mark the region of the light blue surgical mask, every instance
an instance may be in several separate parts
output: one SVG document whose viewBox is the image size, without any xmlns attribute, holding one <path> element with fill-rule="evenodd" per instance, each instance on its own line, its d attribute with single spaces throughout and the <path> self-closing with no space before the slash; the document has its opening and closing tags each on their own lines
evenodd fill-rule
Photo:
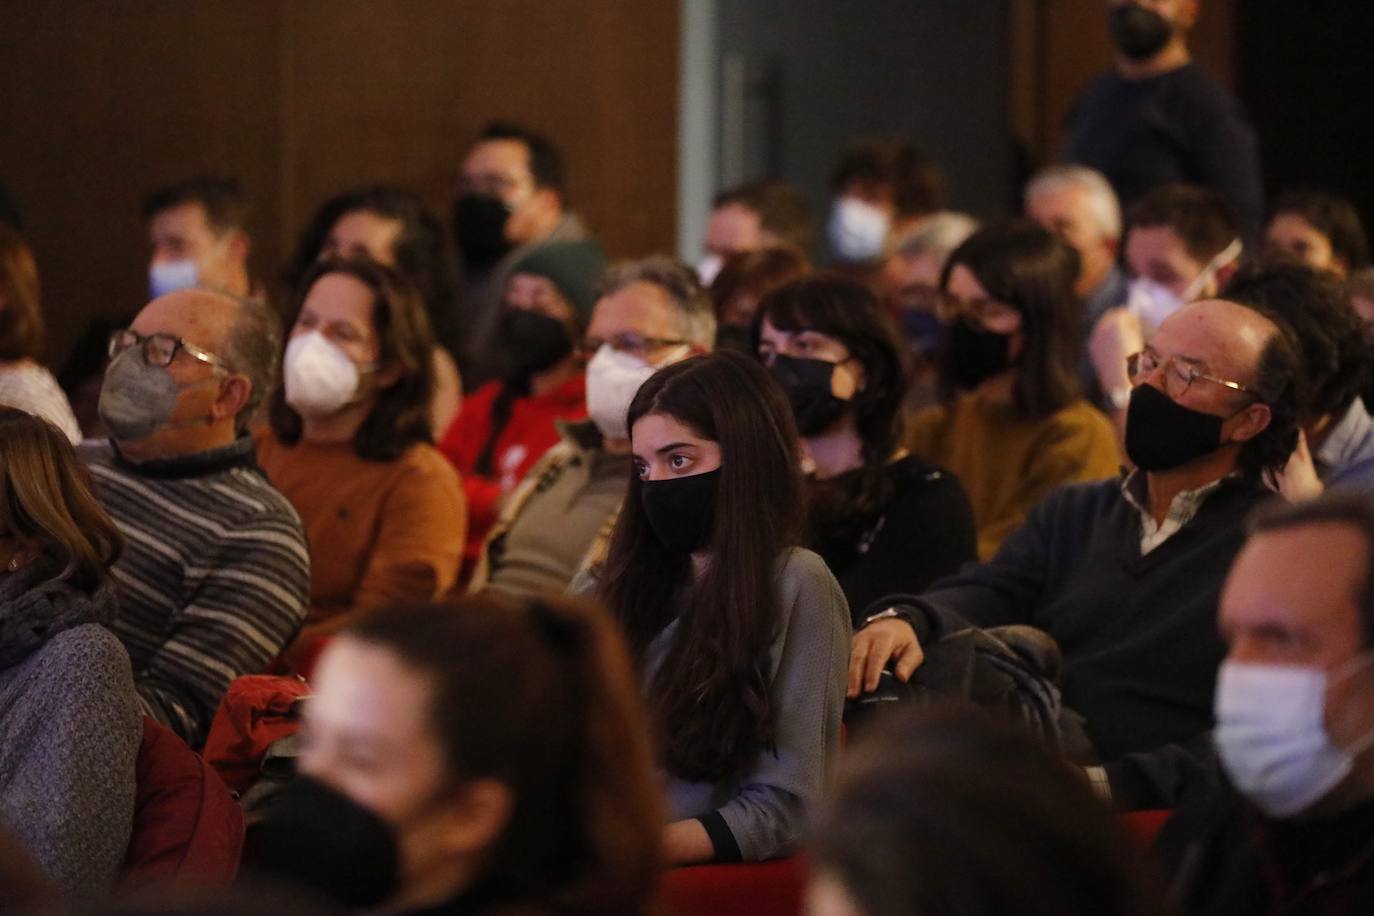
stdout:
<svg viewBox="0 0 1374 916">
<path fill-rule="evenodd" d="M 199 285 L 199 274 L 196 262 L 190 259 L 156 262 L 149 266 L 149 288 L 150 298 L 156 298 L 179 290 L 195 288 Z"/>
</svg>

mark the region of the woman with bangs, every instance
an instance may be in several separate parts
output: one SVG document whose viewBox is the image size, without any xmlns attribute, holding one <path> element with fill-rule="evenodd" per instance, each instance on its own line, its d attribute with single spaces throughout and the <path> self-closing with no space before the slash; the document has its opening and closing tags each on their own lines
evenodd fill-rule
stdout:
<svg viewBox="0 0 1374 916">
<path fill-rule="evenodd" d="M 803 501 L 796 430 L 786 396 L 757 362 L 741 353 L 723 352 L 670 365 L 643 383 L 627 415 L 636 470 L 603 567 L 595 573 L 597 594 L 621 624 L 642 680 L 666 779 L 670 820 L 663 838 L 664 856 L 672 864 L 712 861 L 755 861 L 786 855 L 796 848 L 808 808 L 818 799 L 839 743 L 850 634 L 849 611 L 837 582 L 818 556 L 798 547 Z"/>
<path fill-rule="evenodd" d="M 1082 397 L 1077 380 L 1079 303 L 1072 290 L 1078 267 L 1076 253 L 1052 234 L 1029 222 L 1009 222 L 980 229 L 951 254 L 942 277 L 941 313 L 948 332 L 939 370 L 945 401 L 916 415 L 907 439 L 912 452 L 954 472 L 962 482 L 972 504 L 980 559 L 988 560 L 1034 505 L 1063 483 L 1105 479 L 1118 473 L 1121 457 L 1111 422 Z"/>
</svg>

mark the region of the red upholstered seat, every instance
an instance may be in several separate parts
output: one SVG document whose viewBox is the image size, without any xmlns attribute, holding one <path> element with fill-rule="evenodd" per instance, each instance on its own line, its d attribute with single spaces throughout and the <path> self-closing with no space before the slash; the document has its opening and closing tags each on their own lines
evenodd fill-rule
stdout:
<svg viewBox="0 0 1374 916">
<path fill-rule="evenodd" d="M 1145 811 L 1125 812 L 1119 815 L 1122 822 L 1128 829 L 1130 833 L 1147 846 L 1153 845 L 1155 838 L 1165 823 L 1173 813 L 1173 809 L 1159 809 Z"/>
<path fill-rule="evenodd" d="M 244 820 L 240 807 L 216 772 L 177 735 L 151 718 L 144 717 L 144 734 L 136 765 L 136 799 L 133 832 L 124 865 L 123 884 L 127 888 L 153 882 L 188 878 L 198 883 L 228 884 L 237 872 L 244 834 Z"/>
<path fill-rule="evenodd" d="M 695 916 L 700 913 L 709 916 L 797 916 L 801 913 L 808 874 L 806 859 L 800 855 L 784 859 L 760 863 L 710 865 L 671 869 L 664 873 L 659 888 L 656 911 L 666 916 Z"/>
</svg>

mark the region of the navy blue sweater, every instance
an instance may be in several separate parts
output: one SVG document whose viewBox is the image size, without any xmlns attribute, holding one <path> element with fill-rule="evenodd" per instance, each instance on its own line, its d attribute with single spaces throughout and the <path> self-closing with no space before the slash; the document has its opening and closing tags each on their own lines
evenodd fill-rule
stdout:
<svg viewBox="0 0 1374 916">
<path fill-rule="evenodd" d="M 1142 558 L 1140 551 L 1141 517 L 1125 499 L 1116 480 L 1062 487 L 1037 506 L 988 563 L 968 566 L 913 600 L 953 628 L 967 621 L 985 627 L 1023 622 L 1045 630 L 1057 640 L 1064 655 L 1064 703 L 1086 717 L 1086 729 L 1102 760 L 1187 740 L 1212 727 L 1212 699 L 1216 672 L 1224 652 L 1216 626 L 1216 606 L 1227 571 L 1244 538 L 1244 520 L 1254 506 L 1272 495 L 1256 484 L 1229 478 L 1211 493 L 1190 523 Z"/>
</svg>

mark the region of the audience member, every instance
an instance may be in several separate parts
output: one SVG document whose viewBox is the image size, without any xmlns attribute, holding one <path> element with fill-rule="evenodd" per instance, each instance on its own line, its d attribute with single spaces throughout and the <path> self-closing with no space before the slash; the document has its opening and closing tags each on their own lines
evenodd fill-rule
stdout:
<svg viewBox="0 0 1374 916">
<path fill-rule="evenodd" d="M 831 175 L 830 187 L 833 203 L 825 232 L 834 264 L 869 280 L 875 279 L 892 238 L 911 228 L 917 220 L 940 209 L 943 197 L 942 178 L 937 167 L 911 141 L 898 137 L 879 137 L 856 141 L 848 147 Z"/>
<path fill-rule="evenodd" d="M 82 433 L 67 398 L 50 372 L 39 361 L 44 341 L 44 324 L 37 267 L 30 248 L 16 231 L 0 224 L 0 404 L 18 408 L 49 421 L 75 444 L 81 441 Z"/>
<path fill-rule="evenodd" d="M 1079 778 L 1023 732 L 986 719 L 973 709 L 943 708 L 887 719 L 845 752 L 840 778 L 813 835 L 815 866 L 809 897 L 811 916 L 959 916 L 1096 914 L 1122 916 L 1157 916 L 1164 911 L 1161 892 L 1120 827 Z"/>
<path fill-rule="evenodd" d="M 515 124 L 498 121 L 490 123 L 469 149 L 464 160 L 452 212 L 453 232 L 460 253 L 465 332 L 467 339 L 463 369 L 474 387 L 488 380 L 500 368 L 488 362 L 509 270 L 541 243 L 583 241 L 590 237 L 580 218 L 568 210 L 563 158 L 559 150 L 546 137 Z"/>
<path fill-rule="evenodd" d="M 1362 330 L 1362 337 L 1367 347 L 1374 348 L 1374 268 L 1367 267 L 1351 272 L 1347 282 L 1347 290 L 1351 304 L 1361 324 Z M 1367 410 L 1374 411 L 1374 371 L 1371 371 L 1362 390 L 1361 396 Z"/>
<path fill-rule="evenodd" d="M 786 397 L 759 364 L 744 354 L 725 352 L 677 363 L 657 372 L 638 389 L 628 413 L 635 469 L 605 564 L 573 586 L 581 591 L 593 588 L 623 628 L 646 691 L 664 770 L 671 820 L 662 836 L 664 855 L 670 864 L 771 859 L 795 850 L 810 807 L 819 799 L 839 743 L 850 626 L 843 594 L 821 558 L 796 546 L 802 505 L 797 436 Z"/>
<path fill-rule="evenodd" d="M 752 350 L 752 328 L 754 317 L 763 298 L 777 288 L 808 273 L 810 268 L 804 258 L 792 248 L 769 248 L 736 254 L 727 257 L 710 288 L 717 321 L 717 349 L 733 349 L 747 352 Z"/>
<path fill-rule="evenodd" d="M 726 259 L 733 255 L 777 248 L 791 248 L 803 262 L 813 246 L 813 229 L 810 209 L 799 189 L 783 182 L 764 180 L 721 191 L 714 198 L 703 245 L 706 253 L 696 270 L 703 285 L 711 287 Z"/>
<path fill-rule="evenodd" d="M 662 819 L 644 717 L 623 643 L 602 610 L 564 600 L 515 605 L 469 597 L 453 605 L 394 608 L 363 619 L 344 632 L 322 656 L 312 698 L 305 705 L 301 778 L 286 790 L 266 825 L 249 838 L 262 869 L 325 893 L 348 906 L 390 913 L 535 914 L 634 916 L 645 913 L 656 875 Z"/>
<path fill-rule="evenodd" d="M 1111 407 L 1118 429 L 1123 429 L 1131 390 L 1130 380 L 1125 373 L 1125 357 L 1141 350 L 1164 319 L 1188 302 L 1217 297 L 1238 270 L 1243 249 L 1236 226 L 1220 196 L 1202 188 L 1172 184 L 1152 191 L 1129 209 L 1125 259 L 1131 275 L 1126 306 L 1109 310 L 1099 319 L 1091 335 L 1088 350 L 1103 396 L 1103 403 Z"/>
<path fill-rule="evenodd" d="M 111 571 L 121 599 L 112 627 L 129 652 L 144 712 L 172 728 L 194 747 L 199 745 L 227 685 L 238 675 L 263 671 L 301 625 L 311 575 L 305 535 L 294 509 L 257 468 L 247 426 L 265 393 L 274 386 L 280 341 L 280 320 L 260 299 L 233 299 L 208 291 L 188 290 L 157 298 L 140 311 L 129 328 L 113 334 L 99 407 L 111 439 L 84 443 L 79 452 L 91 470 L 97 494 L 125 537 L 126 549 Z"/>
<path fill-rule="evenodd" d="M 885 303 L 898 323 L 911 357 L 907 401 L 907 408 L 915 412 L 938 402 L 938 358 L 944 344 L 944 326 L 940 317 L 940 278 L 949 255 L 980 227 L 977 220 L 967 214 L 940 210 L 921 219 L 911 228 L 897 237 L 884 271 Z"/>
<path fill-rule="evenodd" d="M 941 373 L 948 400 L 915 416 L 907 443 L 914 453 L 956 474 L 971 500 L 978 533 L 978 556 L 986 560 L 1033 506 L 1060 484 L 1114 476 L 1120 462 L 1115 437 L 1107 420 L 1080 396 L 1076 373 L 1078 310 L 1072 287 L 1077 271 L 1074 251 L 1048 232 L 1028 222 L 987 226 L 973 235 L 949 257 L 942 278 L 944 316 L 948 328 Z"/>
<path fill-rule="evenodd" d="M 488 587 L 513 595 L 529 597 L 566 589 L 577 574 L 603 558 L 633 470 L 626 413 L 638 387 L 660 367 L 711 349 L 716 327 L 709 300 L 690 267 L 664 256 L 612 265 L 604 278 L 581 349 L 592 356 L 586 369 L 587 422 L 558 424 L 560 441 L 548 450 L 507 498 L 488 538 L 469 587 L 476 592 Z"/>
<path fill-rule="evenodd" d="M 142 202 L 142 217 L 148 228 L 151 255 L 148 268 L 150 299 L 184 289 L 199 288 L 238 297 L 261 293 L 251 279 L 248 266 L 251 244 L 247 229 L 249 206 L 237 179 L 209 175 L 195 177 L 150 192 Z"/>
<path fill-rule="evenodd" d="M 1342 281 L 1333 274 L 1298 264 L 1281 264 L 1230 284 L 1227 298 L 1266 312 L 1292 331 L 1302 356 L 1303 367 L 1298 416 L 1302 431 L 1296 451 L 1282 477 L 1282 492 L 1292 500 L 1318 495 L 1324 486 L 1351 485 L 1374 488 L 1374 423 L 1359 396 L 1369 377 L 1372 357 Z"/>
<path fill-rule="evenodd" d="M 1057 236 L 1078 253 L 1079 268 L 1074 290 L 1084 303 L 1080 325 L 1084 351 L 1080 369 L 1089 391 L 1096 388 L 1096 378 L 1085 348 L 1093 327 L 1107 310 L 1125 304 L 1128 296 L 1127 276 L 1118 264 L 1122 231 L 1122 215 L 1116 196 L 1106 178 L 1098 171 L 1081 165 L 1061 164 L 1046 169 L 1031 179 L 1025 188 L 1024 207 L 1026 216 Z"/>
<path fill-rule="evenodd" d="M 890 660 L 903 681 L 922 659 L 909 619 L 918 619 L 935 633 L 973 623 L 981 627 L 1026 622 L 1051 634 L 1064 650 L 1063 697 L 1066 705 L 1086 717 L 1086 730 L 1102 761 L 1187 740 L 1210 728 L 1214 676 L 1223 652 L 1215 630 L 1216 601 L 1227 570 L 1242 540 L 1242 521 L 1253 506 L 1271 495 L 1264 479 L 1284 469 L 1297 441 L 1296 381 L 1300 360 L 1287 336 L 1264 315 L 1235 303 L 1213 300 L 1186 306 L 1164 321 L 1150 346 L 1130 361 L 1134 388 L 1128 413 L 1125 448 L 1136 469 L 1121 479 L 1061 488 L 1040 504 L 990 561 L 942 581 L 922 596 L 885 598 L 900 613 L 874 621 L 856 635 L 850 674 L 850 695 L 874 688 Z"/>
<path fill-rule="evenodd" d="M 1349 201 L 1334 195 L 1313 191 L 1298 191 L 1283 195 L 1277 202 L 1265 230 L 1265 256 L 1267 260 L 1293 260 L 1317 269 L 1330 270 L 1343 279 L 1352 272 L 1365 266 L 1368 259 L 1368 248 L 1365 233 L 1358 213 Z"/>
<path fill-rule="evenodd" d="M 871 292 L 859 283 L 838 277 L 823 276 L 795 281 L 771 293 L 760 306 L 756 353 L 786 393 L 800 435 L 808 505 L 804 543 L 821 555 L 841 585 L 851 612 L 856 614 L 886 594 L 921 591 L 977 555 L 973 511 L 960 483 L 950 474 L 907 452 L 902 443 L 905 372 L 901 348 L 891 324 Z"/>
<path fill-rule="evenodd" d="M 1198 16 L 1200 0 L 1108 0 L 1108 31 L 1117 49 L 1116 67 L 1090 84 L 1079 97 L 1068 119 L 1068 137 L 1064 158 L 1097 169 L 1110 180 L 1119 199 L 1127 206 L 1158 186 L 1174 182 L 1187 182 L 1208 187 L 1222 195 L 1239 219 L 1243 235 L 1252 242 L 1259 237 L 1263 217 L 1262 184 L 1256 137 L 1232 95 L 1191 59 L 1186 39 Z"/>
<path fill-rule="evenodd" d="M 546 451 L 560 440 L 555 420 L 585 420 L 585 362 L 579 348 L 595 302 L 595 288 L 607 266 L 603 252 L 595 241 L 541 245 L 512 267 L 495 341 L 501 352 L 502 374 L 472 394 L 438 446 L 460 474 L 467 502 L 468 532 L 463 555 L 465 576 L 472 570 L 502 501 Z"/>
<path fill-rule="evenodd" d="M 258 464 L 300 514 L 310 547 L 312 567 L 306 624 L 291 650 L 294 658 L 305 663 L 318 648 L 318 641 L 352 622 L 360 613 L 378 606 L 435 599 L 447 593 L 456 581 L 465 533 L 465 504 L 457 475 L 431 444 L 427 405 L 433 382 L 430 355 L 434 346 L 420 293 L 394 272 L 366 258 L 322 261 L 303 281 L 283 360 L 282 381 L 271 404 L 271 429 L 258 436 Z"/>
<path fill-rule="evenodd" d="M 1254 520 L 1253 533 L 1237 557 L 1220 598 L 1220 627 L 1228 649 L 1216 682 L 1216 745 L 1227 780 L 1212 792 L 1185 803 L 1164 830 L 1158 844 L 1172 870 L 1179 911 L 1190 915 L 1275 912 L 1364 913 L 1374 908 L 1374 860 L 1369 853 L 1374 830 L 1374 649 L 1374 605 L 1371 601 L 1371 573 L 1374 569 L 1374 505 L 1367 494 L 1333 493 L 1316 501 L 1293 505 L 1274 504 Z"/>
<path fill-rule="evenodd" d="M 463 387 L 453 355 L 460 353 L 463 340 L 455 274 L 443 225 L 413 192 L 389 186 L 371 186 L 340 193 L 318 208 L 303 232 L 284 274 L 289 300 L 296 301 L 303 293 L 301 285 L 320 259 L 366 257 L 401 274 L 421 294 L 437 344 L 433 351 L 434 391 L 431 403 L 431 430 L 437 439 L 458 414 Z"/>
<path fill-rule="evenodd" d="M 0 823 L 11 829 L 47 877 L 70 899 L 90 898 L 107 892 L 114 882 L 130 836 L 134 807 L 134 766 L 142 734 L 140 709 L 126 652 L 106 628 L 117 604 L 107 570 L 121 549 L 121 536 L 90 492 L 88 480 L 69 443 L 45 421 L 13 408 L 0 407 Z"/>
</svg>

